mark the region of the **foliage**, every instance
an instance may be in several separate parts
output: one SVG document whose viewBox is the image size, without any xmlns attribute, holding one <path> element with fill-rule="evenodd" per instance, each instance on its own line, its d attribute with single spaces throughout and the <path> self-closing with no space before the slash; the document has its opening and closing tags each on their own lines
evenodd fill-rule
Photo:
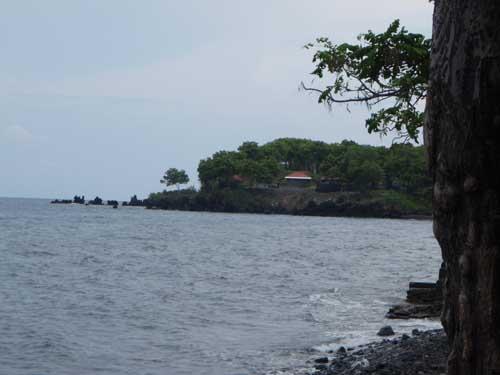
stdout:
<svg viewBox="0 0 500 375">
<path fill-rule="evenodd" d="M 351 140 L 332 144 L 304 139 L 288 138 L 281 138 L 260 146 L 254 142 L 245 142 L 235 151 L 219 151 L 208 158 L 200 161 L 198 168 L 200 182 L 204 191 L 237 187 L 241 185 L 248 187 L 254 187 L 259 184 L 271 184 L 276 185 L 282 182 L 285 175 L 296 170 L 307 170 L 317 179 L 321 178 L 332 179 L 343 185 L 343 190 L 365 191 L 381 188 L 399 190 L 414 194 L 419 194 L 430 187 L 430 181 L 427 174 L 423 147 L 416 147 L 410 144 L 394 144 L 390 148 L 359 145 Z"/>
<path fill-rule="evenodd" d="M 243 153 L 237 152 L 220 151 L 206 159 L 201 160 L 198 167 L 198 175 L 203 188 L 207 189 L 216 188 L 221 188 L 231 186 L 234 182 L 233 177 L 239 173 L 242 166 L 242 161 L 246 159 Z"/>
<path fill-rule="evenodd" d="M 365 103 L 369 109 L 383 107 L 371 115 L 366 121 L 367 132 L 379 132 L 384 135 L 395 130 L 400 137 L 418 142 L 419 129 L 423 124 L 423 114 L 419 107 L 427 92 L 427 85 L 429 74 L 431 41 L 420 34 L 409 33 L 396 19 L 384 33 L 377 34 L 372 31 L 359 35 L 357 44 L 335 44 L 327 38 L 318 38 L 315 43 L 306 44 L 305 49 L 315 49 L 312 61 L 316 66 L 311 74 L 320 79 L 329 79 L 330 83 L 321 88 L 302 86 L 306 91 L 312 91 L 319 94 L 318 103 L 325 103 L 330 106 L 335 103 Z"/>
<path fill-rule="evenodd" d="M 354 166 L 349 172 L 351 176 L 353 186 L 356 190 L 365 191 L 372 189 L 376 189 L 382 181 L 383 177 L 383 170 L 377 163 L 373 161 L 368 160 Z"/>
<path fill-rule="evenodd" d="M 387 188 L 392 189 L 403 190 L 411 193 L 431 185 L 431 180 L 427 173 L 427 167 L 424 153 L 422 148 L 417 148 L 407 144 L 394 144 L 391 148 L 384 162 L 384 168 L 386 172 L 386 183 Z"/>
<path fill-rule="evenodd" d="M 186 184 L 189 182 L 189 178 L 185 171 L 186 170 L 179 170 L 176 168 L 169 168 L 165 173 L 163 177 L 160 181 L 160 182 L 169 186 L 176 185 L 179 189 L 179 185 Z"/>
</svg>

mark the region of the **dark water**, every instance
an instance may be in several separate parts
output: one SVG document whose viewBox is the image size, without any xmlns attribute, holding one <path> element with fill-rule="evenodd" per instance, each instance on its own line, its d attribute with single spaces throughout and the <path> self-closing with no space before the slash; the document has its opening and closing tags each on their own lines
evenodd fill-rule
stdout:
<svg viewBox="0 0 500 375">
<path fill-rule="evenodd" d="M 138 208 L 120 208 L 50 205 L 44 200 L 0 199 L 0 374 L 155 374 L 283 374 L 304 372 L 305 361 L 318 354 L 314 350 L 327 350 L 342 345 L 352 345 L 374 339 L 377 329 L 386 323 L 383 316 L 389 305 L 403 296 L 408 280 L 432 280 L 436 278 L 440 260 L 438 246 L 432 238 L 431 222 L 370 219 L 320 218 L 151 211 Z M 390 322 L 400 334 L 415 327 L 435 327 L 436 321 Z"/>
</svg>

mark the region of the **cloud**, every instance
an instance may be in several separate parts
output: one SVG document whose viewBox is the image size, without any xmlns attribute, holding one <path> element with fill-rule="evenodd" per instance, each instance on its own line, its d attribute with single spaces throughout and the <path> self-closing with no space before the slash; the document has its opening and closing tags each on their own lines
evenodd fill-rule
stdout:
<svg viewBox="0 0 500 375">
<path fill-rule="evenodd" d="M 356 35 L 369 29 L 383 31 L 394 18 L 401 18 L 403 23 L 412 31 L 420 25 L 430 30 L 431 19 L 430 14 L 431 6 L 421 0 L 406 0 L 403 5 L 399 0 L 355 0 L 348 2 L 343 1 L 319 0 L 313 4 L 301 0 L 241 2 L 217 0 L 201 8 L 213 16 L 205 16 L 192 22 L 195 39 L 183 53 L 167 53 L 176 46 L 167 43 L 157 47 L 165 52 L 148 61 L 124 67 L 120 65 L 103 67 L 99 72 L 91 71 L 85 74 L 63 75 L 46 82 L 31 82 L 29 91 L 38 94 L 67 95 L 72 96 L 139 98 L 163 100 L 173 104 L 198 110 L 222 107 L 235 113 L 251 103 L 255 106 L 267 101 L 275 101 L 277 93 L 294 91 L 302 80 L 308 80 L 308 73 L 312 68 L 309 54 L 300 47 L 318 36 L 330 36 L 336 40 L 353 40 Z M 211 33 L 211 39 L 206 40 L 200 37 L 207 28 L 221 30 Z M 175 5 L 180 10 L 192 10 L 190 6 L 198 3 L 189 1 L 184 5 Z M 373 16 L 381 9 L 391 9 L 377 17 Z M 210 19 L 218 19 L 214 25 Z M 173 28 L 172 33 L 180 31 Z"/>
<path fill-rule="evenodd" d="M 9 145 L 21 145 L 32 144 L 37 142 L 46 140 L 46 138 L 41 136 L 34 135 L 31 131 L 22 126 L 18 125 L 11 125 L 4 128 L 0 128 L 0 144 Z"/>
<path fill-rule="evenodd" d="M 34 138 L 33 134 L 28 130 L 21 126 L 17 125 L 12 125 L 0 130 L 0 142 L 8 144 L 25 144 L 33 142 Z"/>
<path fill-rule="evenodd" d="M 132 0 L 92 0 L 70 3 L 63 0 L 44 2 L 41 7 L 28 6 L 22 2 L 10 2 L 0 15 L 0 22 L 8 32 L 0 33 L 0 43 L 4 49 L 0 63 L 0 169 L 12 182 L 10 186 L 0 186 L 0 194 L 51 195 L 58 191 L 111 194 L 115 191 L 125 198 L 133 193 L 146 194 L 157 188 L 158 175 L 169 165 L 187 169 L 195 177 L 197 161 L 220 149 L 234 149 L 245 140 L 255 140 L 261 143 L 284 136 L 320 139 L 331 142 L 352 139 L 362 143 L 382 143 L 376 135 L 368 135 L 363 125 L 368 113 L 365 107 L 357 107 L 350 113 L 339 107 L 332 113 L 317 105 L 316 96 L 297 91 L 301 81 L 310 82 L 311 54 L 301 47 L 321 35 L 336 41 L 354 41 L 356 35 L 369 29 L 380 32 L 396 17 L 411 31 L 430 34 L 432 5 L 424 0 L 317 0 L 313 2 L 301 0 L 211 0 L 150 0 L 147 7 Z M 36 189 L 31 185 L 33 168 L 40 174 Z M 88 27 L 88 18 L 92 18 L 92 28 Z"/>
</svg>

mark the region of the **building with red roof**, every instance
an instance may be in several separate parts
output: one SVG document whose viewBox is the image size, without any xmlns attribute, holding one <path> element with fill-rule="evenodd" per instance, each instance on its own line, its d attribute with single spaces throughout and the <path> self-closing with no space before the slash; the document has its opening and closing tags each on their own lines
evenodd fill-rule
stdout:
<svg viewBox="0 0 500 375">
<path fill-rule="evenodd" d="M 284 177 L 288 185 L 305 187 L 310 185 L 312 181 L 311 173 L 308 171 L 295 171 Z"/>
<path fill-rule="evenodd" d="M 285 177 L 285 179 L 290 180 L 308 180 L 308 181 L 312 180 L 311 173 L 308 171 L 294 171 Z"/>
</svg>

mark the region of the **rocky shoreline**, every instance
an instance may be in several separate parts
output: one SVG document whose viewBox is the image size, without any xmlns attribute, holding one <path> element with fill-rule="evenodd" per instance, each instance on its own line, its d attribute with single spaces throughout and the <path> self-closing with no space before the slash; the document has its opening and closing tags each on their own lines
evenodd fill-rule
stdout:
<svg viewBox="0 0 500 375">
<path fill-rule="evenodd" d="M 132 196 L 129 202 L 122 202 L 122 206 L 137 206 L 153 209 L 206 212 L 269 214 L 303 216 L 339 217 L 384 218 L 427 220 L 432 219 L 429 201 L 400 192 L 377 190 L 366 192 L 320 192 L 309 189 L 262 189 L 238 188 L 236 189 L 222 189 L 210 191 L 197 191 L 193 189 L 186 189 L 178 191 L 165 191 L 158 193 L 152 193 L 147 199 L 138 199 L 136 195 Z M 99 197 L 86 201 L 84 196 L 75 195 L 74 199 L 54 199 L 51 204 L 67 204 L 106 205 L 118 208 L 119 202 L 113 199 L 106 202 Z"/>
<path fill-rule="evenodd" d="M 437 375 L 446 374 L 446 360 L 448 352 L 448 348 L 446 336 L 443 330 L 420 331 L 414 329 L 412 336 L 404 335 L 402 337 L 364 345 L 354 348 L 346 349 L 342 347 L 335 353 L 331 353 L 331 357 L 320 357 L 313 360 L 315 370 L 310 374 L 315 375 L 359 375 L 366 374 L 389 375 Z"/>
<path fill-rule="evenodd" d="M 143 202 L 146 207 L 152 209 L 238 213 L 276 214 L 307 216 L 383 218 L 431 219 L 430 200 L 424 200 L 397 192 L 377 190 L 363 193 L 357 192 L 319 192 L 308 189 L 283 190 L 279 189 L 243 189 L 224 189 L 209 191 L 203 191 L 187 190 L 153 193 Z"/>
<path fill-rule="evenodd" d="M 420 331 L 414 328 L 411 336 L 404 334 L 400 337 L 367 344 L 354 348 L 347 348 L 341 347 L 336 353 L 330 352 L 330 357 L 321 357 L 313 359 L 314 370 L 310 375 L 357 375 L 368 374 L 391 375 L 437 375 L 446 374 L 446 361 L 448 353 L 448 348 L 446 336 L 443 330 Z M 445 270 L 442 264 L 440 271 L 439 279 L 436 283 L 422 282 L 410 282 L 406 300 L 404 303 L 392 307 L 385 316 L 390 319 L 411 319 L 434 318 L 439 317 L 442 307 L 442 282 Z M 385 337 L 394 336 L 394 332 L 391 326 L 385 326 L 380 329 L 378 336 Z"/>
</svg>

